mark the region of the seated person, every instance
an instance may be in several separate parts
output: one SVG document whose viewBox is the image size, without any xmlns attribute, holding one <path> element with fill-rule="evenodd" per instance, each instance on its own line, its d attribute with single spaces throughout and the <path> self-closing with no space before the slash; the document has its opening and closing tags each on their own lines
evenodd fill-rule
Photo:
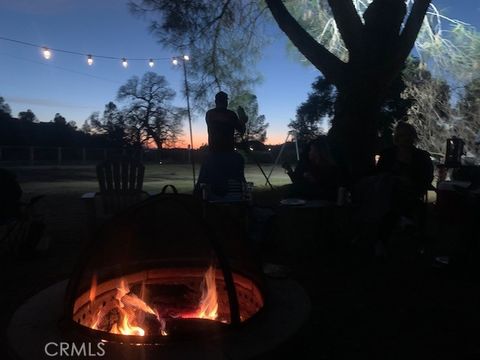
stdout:
<svg viewBox="0 0 480 360">
<path fill-rule="evenodd" d="M 287 164 L 283 165 L 292 182 L 290 187 L 288 196 L 301 198 L 336 201 L 338 189 L 340 185 L 340 172 L 335 163 L 330 153 L 327 136 L 321 136 L 310 142 L 303 152 L 299 162 L 294 170 Z"/>
<path fill-rule="evenodd" d="M 389 194 L 385 194 L 389 203 L 388 212 L 385 217 L 381 226 L 380 235 L 385 243 L 388 239 L 390 234 L 399 218 L 403 216 L 416 221 L 421 231 L 425 225 L 425 213 L 423 205 L 423 197 L 431 186 L 434 168 L 429 153 L 416 147 L 417 135 L 415 128 L 411 125 L 405 122 L 400 122 L 396 127 L 394 133 L 394 146 L 383 151 L 380 155 L 376 168 L 378 175 L 389 176 Z"/>
<path fill-rule="evenodd" d="M 394 134 L 394 146 L 385 150 L 381 153 L 376 167 L 377 173 L 384 174 L 388 174 L 396 177 L 403 191 L 413 198 L 421 199 L 430 187 L 433 180 L 433 164 L 428 152 L 417 148 L 415 144 L 418 139 L 415 128 L 411 125 L 405 122 L 400 122 L 395 129 Z"/>
</svg>

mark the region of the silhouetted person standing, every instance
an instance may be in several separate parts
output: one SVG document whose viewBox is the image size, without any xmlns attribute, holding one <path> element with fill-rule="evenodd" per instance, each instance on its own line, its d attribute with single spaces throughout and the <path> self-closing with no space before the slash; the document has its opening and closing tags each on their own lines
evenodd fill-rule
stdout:
<svg viewBox="0 0 480 360">
<path fill-rule="evenodd" d="M 245 182 L 244 173 L 244 161 L 242 156 L 235 151 L 235 144 L 234 135 L 237 130 L 242 136 L 245 131 L 245 124 L 249 120 L 240 106 L 238 110 L 240 117 L 233 111 L 228 109 L 228 95 L 221 91 L 215 95 L 215 108 L 208 110 L 206 114 L 206 121 L 208 129 L 208 133 L 209 153 L 202 166 L 197 184 L 205 184 L 209 186 L 213 194 L 219 196 L 223 196 L 227 193 L 229 180 L 241 182 Z"/>
<path fill-rule="evenodd" d="M 234 152 L 234 131 L 237 130 L 242 136 L 245 132 L 245 124 L 247 119 L 240 120 L 235 112 L 227 109 L 228 103 L 228 95 L 222 91 L 216 94 L 215 100 L 216 107 L 207 111 L 206 116 L 206 121 L 208 128 L 209 151 L 213 153 L 224 152 Z"/>
</svg>

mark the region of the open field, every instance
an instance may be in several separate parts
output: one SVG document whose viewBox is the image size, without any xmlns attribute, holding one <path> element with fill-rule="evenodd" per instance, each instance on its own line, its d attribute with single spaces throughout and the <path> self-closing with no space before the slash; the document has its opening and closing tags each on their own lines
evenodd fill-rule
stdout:
<svg viewBox="0 0 480 360">
<path fill-rule="evenodd" d="M 25 194 L 56 194 L 75 193 L 80 194 L 98 189 L 95 172 L 95 165 L 89 165 L 67 166 L 39 166 L 9 167 L 8 169 L 16 174 Z M 181 192 L 191 192 L 192 188 L 192 170 L 190 164 L 168 164 L 164 165 L 156 164 L 147 164 L 145 172 L 144 189 L 150 192 L 159 192 L 165 184 L 173 184 Z M 269 188 L 265 184 L 265 180 L 259 168 L 253 164 L 247 164 L 245 170 L 245 174 L 247 181 L 254 182 L 256 190 L 265 190 Z M 281 186 L 289 183 L 290 180 L 281 167 L 277 167 L 272 175 L 270 180 L 273 185 Z M 270 171 L 272 164 L 262 165 L 267 175 Z M 200 169 L 200 165 L 196 165 L 196 172 L 197 177 Z"/>
</svg>

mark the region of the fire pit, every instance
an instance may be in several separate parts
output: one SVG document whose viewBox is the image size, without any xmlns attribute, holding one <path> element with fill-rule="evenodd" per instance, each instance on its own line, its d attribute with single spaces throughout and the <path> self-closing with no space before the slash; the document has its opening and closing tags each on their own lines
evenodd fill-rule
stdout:
<svg viewBox="0 0 480 360">
<path fill-rule="evenodd" d="M 12 349 L 19 358 L 44 358 L 47 344 L 65 343 L 70 344 L 84 343 L 101 344 L 107 358 L 149 359 L 164 354 L 176 358 L 194 355 L 198 358 L 210 358 L 215 354 L 236 354 L 243 358 L 260 354 L 279 345 L 297 330 L 308 314 L 309 304 L 304 292 L 292 281 L 278 281 L 265 283 L 247 251 L 241 233 L 236 237 L 222 238 L 224 224 L 220 224 L 221 214 L 189 195 L 160 195 L 149 199 L 109 221 L 96 235 L 88 245 L 68 285 L 63 282 L 45 290 L 19 309 L 12 319 L 9 334 Z M 29 332 L 37 349 L 24 349 L 18 341 Z M 42 333 L 34 333 L 41 326 L 45 327 Z M 64 290 L 64 305 L 59 307 Z M 32 357 L 32 351 L 37 351 L 40 356 Z M 31 315 L 40 309 L 43 315 Z"/>
</svg>

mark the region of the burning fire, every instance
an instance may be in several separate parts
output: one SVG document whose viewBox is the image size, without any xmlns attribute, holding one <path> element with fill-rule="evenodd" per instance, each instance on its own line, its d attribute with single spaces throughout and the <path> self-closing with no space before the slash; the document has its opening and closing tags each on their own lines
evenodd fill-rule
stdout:
<svg viewBox="0 0 480 360">
<path fill-rule="evenodd" d="M 218 316 L 218 297 L 216 288 L 215 275 L 215 270 L 213 267 L 209 267 L 209 268 L 205 274 L 201 285 L 202 291 L 202 295 L 200 300 L 198 309 L 192 313 L 182 314 L 181 318 L 196 318 L 205 319 L 216 320 Z"/>
<path fill-rule="evenodd" d="M 99 309 L 94 316 L 90 327 L 97 330 L 106 331 L 115 334 L 145 336 L 146 332 L 142 324 L 148 320 L 157 322 L 160 334 L 164 336 L 168 335 L 166 328 L 166 322 L 159 309 L 154 309 L 131 291 L 126 281 L 122 278 L 119 285 L 116 289 L 115 299 L 110 304 Z M 194 318 L 216 320 L 218 317 L 218 299 L 215 274 L 215 268 L 210 266 L 204 275 L 201 285 L 201 295 L 196 311 L 184 312 L 172 317 L 179 318 Z M 92 285 L 89 292 L 90 305 L 94 304 L 97 288 L 97 279 L 95 274 L 92 279 Z M 145 291 L 145 286 L 143 283 L 140 292 L 142 298 Z"/>
</svg>

